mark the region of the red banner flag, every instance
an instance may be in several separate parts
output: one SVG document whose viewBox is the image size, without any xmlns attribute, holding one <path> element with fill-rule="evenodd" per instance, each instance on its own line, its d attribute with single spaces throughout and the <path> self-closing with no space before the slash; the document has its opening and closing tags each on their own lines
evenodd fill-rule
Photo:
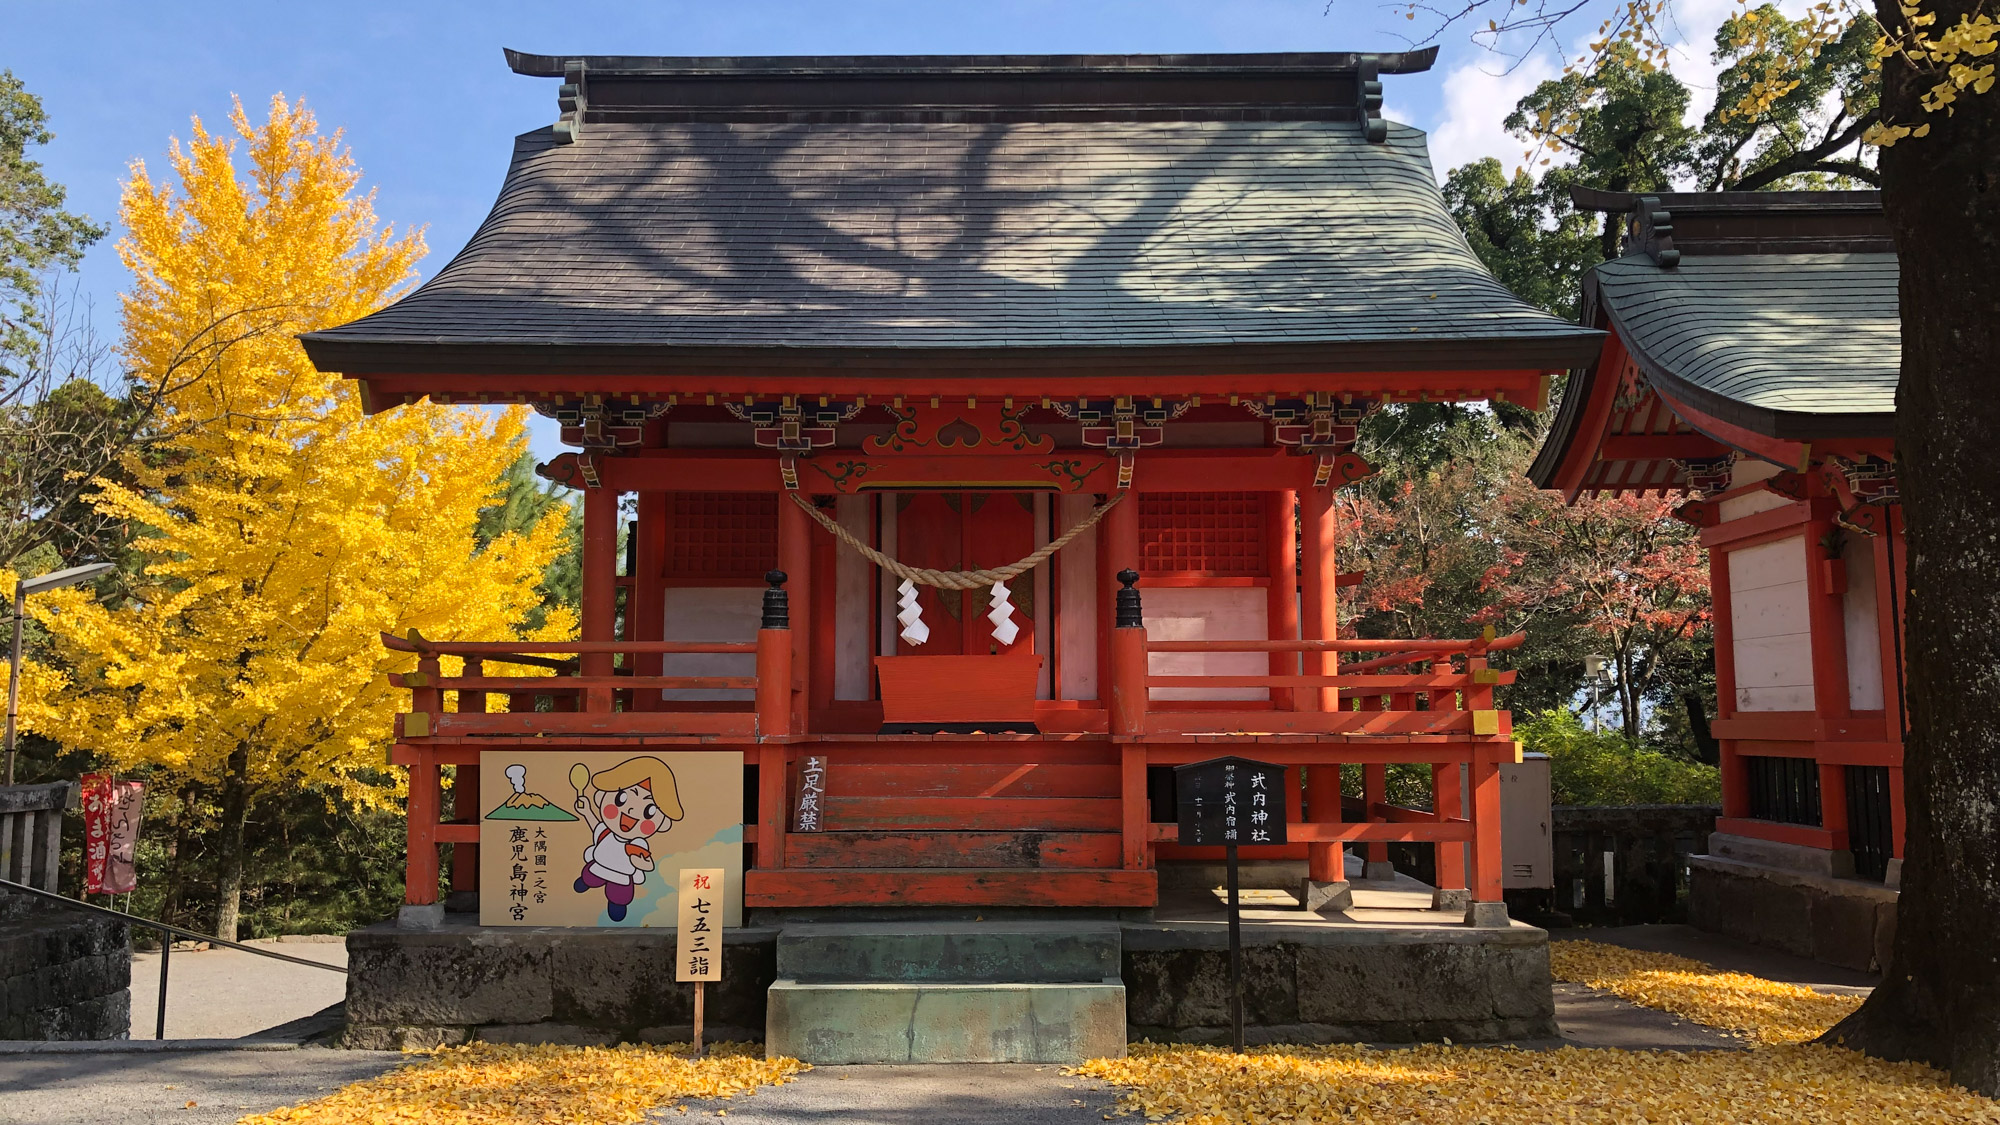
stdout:
<svg viewBox="0 0 2000 1125">
<path fill-rule="evenodd" d="M 143 783 L 136 781 L 119 781 L 106 774 L 87 774 L 82 777 L 81 803 L 84 823 L 85 892 L 90 893 L 123 894 L 131 892 L 136 886 L 135 851 L 143 799 Z"/>
</svg>

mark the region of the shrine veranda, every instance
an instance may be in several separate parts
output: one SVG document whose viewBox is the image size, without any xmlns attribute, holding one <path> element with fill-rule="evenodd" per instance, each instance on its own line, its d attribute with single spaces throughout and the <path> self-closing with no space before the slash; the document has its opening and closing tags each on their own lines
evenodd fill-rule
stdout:
<svg viewBox="0 0 2000 1125">
<path fill-rule="evenodd" d="M 508 56 L 518 74 L 561 79 L 558 122 L 521 135 L 496 207 L 464 252 L 394 306 L 304 340 L 315 364 L 356 380 L 371 412 L 414 401 L 533 404 L 572 447 L 539 471 L 581 492 L 584 524 L 581 640 L 536 644 L 481 637 L 384 637 L 408 661 L 393 757 L 410 773 L 408 889 L 400 921 L 355 935 L 349 1014 L 358 1042 L 670 1036 L 687 1018 L 670 966 L 672 868 L 728 868 L 729 922 L 717 1019 L 815 1060 L 1066 1058 L 1121 1049 L 1128 1032 L 1204 1036 L 1215 1029 L 1215 849 L 1175 844 L 1173 766 L 1230 755 L 1286 766 L 1287 845 L 1245 849 L 1257 886 L 1286 892 L 1251 912 L 1260 1034 L 1295 1038 L 1522 1038 L 1551 1030 L 1545 934 L 1508 920 L 1501 898 L 1497 769 L 1518 753 L 1495 695 L 1514 636 L 1369 641 L 1339 635 L 1338 490 L 1376 471 L 1353 450 L 1362 417 L 1389 402 L 1547 399 L 1550 375 L 1589 363 L 1604 337 L 1524 305 L 1481 268 L 1446 212 L 1419 131 L 1381 119 L 1381 76 L 1427 69 L 1426 51 L 1404 54 L 743 59 Z M 1383 779 L 1395 762 L 1431 766 L 1429 807 L 1389 805 Z M 1437 888 L 1390 878 L 1389 842 L 1435 847 Z M 904 1036 L 920 997 L 944 1022 Z M 1360 766 L 1364 795 L 1342 801 L 1341 766 Z M 619 551 L 622 499 L 636 512 Z"/>
</svg>

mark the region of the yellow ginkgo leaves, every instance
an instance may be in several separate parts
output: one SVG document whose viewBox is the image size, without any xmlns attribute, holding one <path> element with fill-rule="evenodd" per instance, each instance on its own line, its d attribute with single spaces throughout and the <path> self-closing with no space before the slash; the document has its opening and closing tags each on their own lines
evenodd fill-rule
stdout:
<svg viewBox="0 0 2000 1125">
<path fill-rule="evenodd" d="M 1092 1060 L 1074 1072 L 1128 1088 L 1117 1108 L 1124 1113 L 1188 1125 L 1546 1125 L 1550 1123 L 1682 1125 L 1880 1125 L 1887 1122 L 2000 1123 L 2000 1104 L 1949 1085 L 1938 1073 L 1913 1064 L 1890 1064 L 1837 1048 L 1797 1045 L 1751 1051 L 1651 1052 L 1577 1048 L 1534 1050 L 1430 1046 L 1385 1051 L 1359 1046 L 1257 1048 L 1240 1056 L 1225 1050 L 1140 1043 L 1123 1059 Z"/>
<path fill-rule="evenodd" d="M 1816 1038 L 1860 1005 L 1860 997 L 1820 993 L 1804 986 L 1772 981 L 1742 973 L 1724 972 L 1701 962 L 1668 954 L 1639 951 L 1587 940 L 1550 942 L 1552 972 L 1556 980 L 1588 985 L 1639 1005 L 1666 1011 L 1762 1044 L 1804 1042 Z"/>
<path fill-rule="evenodd" d="M 391 1121 L 428 1125 L 630 1125 L 646 1120 L 652 1110 L 691 1098 L 730 1098 L 761 1086 L 787 1083 L 809 1067 L 792 1058 L 766 1060 L 759 1049 L 740 1044 L 714 1044 L 706 1058 L 691 1058 L 685 1045 L 667 1047 L 621 1046 L 614 1048 L 494 1045 L 482 1043 L 430 1052 L 377 1078 L 354 1083 L 316 1101 L 241 1118 L 239 1125 L 380 1125 Z"/>
</svg>

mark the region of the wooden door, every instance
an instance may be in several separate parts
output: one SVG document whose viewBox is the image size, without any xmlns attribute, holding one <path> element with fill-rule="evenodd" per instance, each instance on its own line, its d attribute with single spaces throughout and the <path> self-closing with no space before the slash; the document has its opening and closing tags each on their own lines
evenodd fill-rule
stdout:
<svg viewBox="0 0 2000 1125">
<path fill-rule="evenodd" d="M 943 570 L 956 570 L 1003 566 L 1023 558 L 1035 550 L 1034 499 L 1030 492 L 922 492 L 897 495 L 896 558 L 911 565 Z M 984 590 L 949 591 L 920 587 L 919 602 L 931 634 L 928 643 L 915 647 L 899 639 L 896 652 L 901 655 L 1028 653 L 1033 651 L 1035 603 L 1032 574 L 1024 574 L 1009 584 L 1020 634 L 1012 646 L 999 646 L 986 615 L 990 595 Z"/>
</svg>

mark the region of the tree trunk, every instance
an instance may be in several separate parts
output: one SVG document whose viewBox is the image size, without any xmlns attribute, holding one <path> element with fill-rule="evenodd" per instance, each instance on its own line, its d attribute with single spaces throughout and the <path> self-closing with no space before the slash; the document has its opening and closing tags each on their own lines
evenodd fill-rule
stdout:
<svg viewBox="0 0 2000 1125">
<path fill-rule="evenodd" d="M 1719 765 L 1719 742 L 1713 735 L 1704 701 L 1700 693 L 1691 691 L 1682 693 L 1682 699 L 1689 721 L 1690 731 L 1695 744 L 1697 760 L 1708 765 Z"/>
<path fill-rule="evenodd" d="M 1910 716 L 1904 766 L 1907 836 L 1897 934 L 1884 984 L 1827 1038 L 1884 1058 L 1920 1060 L 1947 1070 L 1958 1084 L 2000 1096 L 2000 791 L 2000 730 L 1992 711 L 2000 692 L 2000 448 L 2000 396 L 1993 391 L 2000 351 L 2000 92 L 1960 95 L 1953 116 L 1923 113 L 1914 103 L 1925 86 L 1898 56 L 1884 61 L 1884 118 L 1905 124 L 1930 123 L 1929 137 L 1904 139 L 1881 154 L 1885 201 L 1901 260 L 1902 363 L 1897 416 L 1900 480 L 1908 537 L 1907 686 Z M 1974 6 L 1967 0 L 1948 0 L 1923 7 L 1939 15 L 1933 30 L 1953 25 Z M 1879 13 L 1886 27 L 1900 26 L 1898 6 L 1886 2 Z"/>
<path fill-rule="evenodd" d="M 228 759 L 221 787 L 215 935 L 227 940 L 236 940 L 242 888 L 247 817 L 249 808 L 248 747 L 240 744 Z"/>
</svg>

